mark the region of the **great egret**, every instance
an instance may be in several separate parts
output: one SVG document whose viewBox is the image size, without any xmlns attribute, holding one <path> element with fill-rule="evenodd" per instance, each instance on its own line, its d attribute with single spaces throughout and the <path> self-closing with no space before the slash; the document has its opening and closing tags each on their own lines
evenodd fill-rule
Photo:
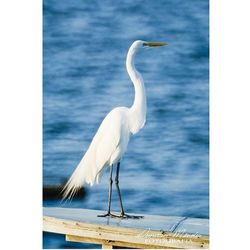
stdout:
<svg viewBox="0 0 250 250">
<path fill-rule="evenodd" d="M 140 216 L 134 216 L 125 214 L 122 202 L 119 184 L 119 179 L 120 161 L 127 148 L 130 136 L 135 134 L 144 126 L 146 119 L 146 96 L 143 79 L 140 73 L 136 69 L 134 65 L 134 58 L 137 51 L 146 47 L 155 47 L 167 45 L 166 43 L 160 42 L 149 42 L 137 40 L 129 48 L 126 60 L 126 65 L 127 71 L 134 85 L 135 95 L 133 104 L 130 108 L 126 107 L 116 107 L 105 117 L 94 137 L 88 149 L 63 189 L 63 198 L 69 198 L 73 197 L 77 190 L 85 184 L 93 185 L 100 182 L 103 171 L 106 167 L 110 167 L 109 191 L 108 198 L 108 209 L 106 214 L 99 216 L 103 217 L 107 216 L 125 218 L 140 218 Z M 118 194 L 121 210 L 120 215 L 112 214 L 111 212 L 112 180 L 113 165 L 117 165 L 116 172 L 115 182 Z"/>
</svg>

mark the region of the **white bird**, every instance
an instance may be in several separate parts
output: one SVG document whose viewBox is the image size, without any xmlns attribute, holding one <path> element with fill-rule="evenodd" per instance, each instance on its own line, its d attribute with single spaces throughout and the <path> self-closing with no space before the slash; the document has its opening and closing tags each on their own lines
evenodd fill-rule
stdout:
<svg viewBox="0 0 250 250">
<path fill-rule="evenodd" d="M 140 218 L 138 217 L 125 214 L 122 202 L 119 184 L 119 177 L 120 161 L 127 148 L 130 136 L 139 132 L 139 130 L 143 128 L 146 120 L 146 96 L 144 84 L 142 76 L 136 69 L 134 65 L 134 58 L 138 50 L 148 47 L 155 47 L 167 45 L 166 43 L 160 42 L 149 42 L 137 40 L 129 48 L 126 60 L 126 65 L 127 71 L 134 85 L 135 95 L 133 104 L 130 108 L 126 107 L 117 107 L 110 111 L 101 124 L 85 154 L 68 181 L 64 187 L 63 192 L 63 198 L 69 198 L 73 197 L 77 190 L 86 184 L 93 185 L 100 182 L 102 174 L 105 168 L 110 167 L 109 193 L 108 200 L 108 210 L 106 214 L 100 216 L 108 216 L 126 218 L 130 217 L 135 218 Z M 112 178 L 113 166 L 117 164 L 115 182 L 117 189 L 121 210 L 120 216 L 111 213 L 111 207 L 112 185 L 113 182 Z"/>
</svg>

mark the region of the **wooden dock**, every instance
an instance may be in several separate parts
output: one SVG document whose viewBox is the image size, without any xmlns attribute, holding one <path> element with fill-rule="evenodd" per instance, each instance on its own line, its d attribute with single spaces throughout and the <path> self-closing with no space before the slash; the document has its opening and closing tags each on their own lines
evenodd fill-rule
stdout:
<svg viewBox="0 0 250 250">
<path fill-rule="evenodd" d="M 86 243 L 101 244 L 103 249 L 110 249 L 116 246 L 130 248 L 135 248 L 154 249 L 158 248 L 171 249 L 186 249 L 209 248 L 209 220 L 205 219 L 171 216 L 144 215 L 143 219 L 129 219 L 109 218 L 97 217 L 97 215 L 105 213 L 104 211 L 96 210 L 90 210 L 84 209 L 47 207 L 43 209 L 43 231 L 62 234 L 66 235 L 66 241 L 79 242 Z"/>
</svg>

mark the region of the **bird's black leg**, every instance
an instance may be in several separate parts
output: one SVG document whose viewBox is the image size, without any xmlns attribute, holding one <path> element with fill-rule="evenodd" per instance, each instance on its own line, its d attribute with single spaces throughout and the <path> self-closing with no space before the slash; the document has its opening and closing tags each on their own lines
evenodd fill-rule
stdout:
<svg viewBox="0 0 250 250">
<path fill-rule="evenodd" d="M 119 174 L 120 166 L 120 162 L 118 162 L 116 172 L 115 182 L 117 190 L 119 200 L 120 204 L 121 212 L 121 216 L 122 218 L 125 214 L 122 202 L 120 189 L 119 186 Z"/>
<path fill-rule="evenodd" d="M 112 214 L 110 213 L 111 207 L 112 191 L 112 186 L 113 182 L 112 178 L 113 164 L 110 166 L 110 173 L 109 184 L 109 188 L 108 203 L 108 210 L 106 214 L 102 215 L 98 215 L 98 217 L 104 217 L 109 216 Z"/>
<path fill-rule="evenodd" d="M 116 216 L 117 217 L 124 218 L 128 218 L 139 219 L 144 217 L 142 216 L 138 216 L 125 214 L 122 202 L 121 194 L 119 186 L 119 174 L 120 166 L 120 162 L 118 162 L 116 172 L 115 182 L 117 190 L 119 200 L 120 204 L 121 211 L 120 215 Z"/>
</svg>

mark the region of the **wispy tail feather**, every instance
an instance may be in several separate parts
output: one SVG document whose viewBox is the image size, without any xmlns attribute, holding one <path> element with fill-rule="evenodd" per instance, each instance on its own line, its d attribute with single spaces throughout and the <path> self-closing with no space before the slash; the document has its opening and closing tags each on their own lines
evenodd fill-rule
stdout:
<svg viewBox="0 0 250 250">
<path fill-rule="evenodd" d="M 79 164 L 74 171 L 62 190 L 62 192 L 63 200 L 67 199 L 71 199 L 76 193 L 84 184 L 88 184 L 92 186 L 96 181 L 95 182 L 96 176 L 96 167 L 94 166 L 95 162 L 92 158 L 93 158 L 89 151 L 88 150 Z"/>
<path fill-rule="evenodd" d="M 96 150 L 96 146 L 99 139 L 99 137 L 95 137 L 98 135 L 98 131 L 97 133 L 92 141 L 90 146 L 88 149 L 80 162 L 67 182 L 64 187 L 62 191 L 63 200 L 68 199 L 72 199 L 73 197 L 76 193 L 84 184 L 88 184 L 91 186 L 95 184 L 100 182 L 102 171 L 106 163 L 106 159 L 102 159 L 98 161 L 97 162 L 98 156 Z"/>
<path fill-rule="evenodd" d="M 84 164 L 84 158 L 79 164 L 67 182 L 62 190 L 63 201 L 65 199 L 71 199 L 76 193 L 84 184 L 88 182 L 87 180 L 89 177 L 87 171 L 86 164 Z"/>
<path fill-rule="evenodd" d="M 63 199 L 61 200 L 69 199 L 69 200 L 73 198 L 73 197 L 76 193 L 81 187 L 83 185 L 77 186 L 74 179 L 73 177 L 72 179 L 73 175 L 72 175 L 63 188 L 61 192 L 62 192 Z"/>
</svg>

